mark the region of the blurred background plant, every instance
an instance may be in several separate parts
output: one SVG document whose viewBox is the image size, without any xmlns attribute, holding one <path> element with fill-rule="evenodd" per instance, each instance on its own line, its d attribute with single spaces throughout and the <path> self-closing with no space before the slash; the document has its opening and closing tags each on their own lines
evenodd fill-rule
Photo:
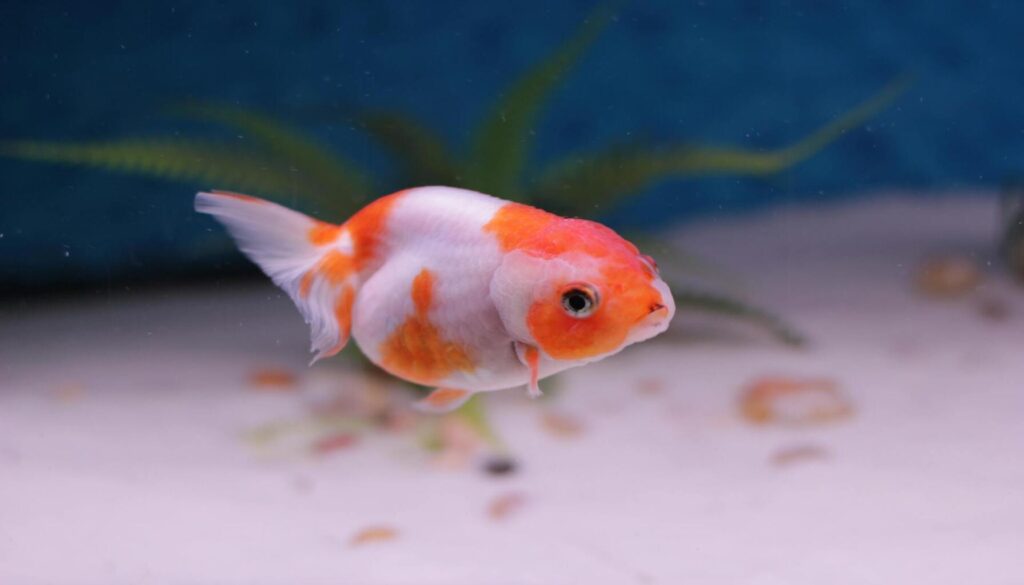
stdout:
<svg viewBox="0 0 1024 585">
<path fill-rule="evenodd" d="M 0 142 L 0 155 L 22 159 L 84 166 L 164 178 L 204 187 L 232 189 L 269 197 L 296 196 L 301 207 L 319 211 L 324 219 L 342 221 L 376 196 L 399 188 L 434 184 L 455 185 L 530 204 L 565 215 L 592 219 L 652 183 L 715 174 L 768 176 L 795 166 L 887 106 L 906 89 L 909 80 L 897 79 L 874 96 L 795 143 L 779 149 L 762 151 L 710 146 L 621 144 L 566 156 L 535 168 L 530 165 L 531 146 L 544 104 L 609 21 L 609 13 L 602 11 L 588 19 L 570 40 L 510 85 L 476 129 L 462 157 L 455 153 L 431 128 L 399 112 L 377 111 L 356 116 L 362 128 L 382 144 L 398 163 L 399 177 L 375 177 L 290 124 L 260 112 L 239 106 L 196 102 L 170 107 L 168 113 L 224 127 L 252 139 L 247 143 L 199 138 L 138 138 L 82 143 L 23 141 Z M 696 290 L 681 280 L 688 274 L 721 277 L 709 264 L 682 252 L 649 233 L 629 235 L 645 244 L 665 267 L 681 308 L 727 315 L 759 325 L 787 344 L 800 345 L 802 336 L 779 319 L 724 291 Z"/>
<path fill-rule="evenodd" d="M 1010 271 L 1020 282 L 1024 283 L 1024 181 L 1016 180 L 1007 183 L 1004 187 L 1001 200 L 1002 208 L 1003 231 L 1000 240 L 1000 248 L 1001 254 Z"/>
<path fill-rule="evenodd" d="M 546 102 L 611 20 L 609 11 L 601 10 L 591 16 L 567 42 L 511 83 L 472 133 L 462 153 L 450 148 L 432 128 L 398 111 L 378 110 L 353 115 L 357 125 L 384 147 L 397 165 L 397 177 L 375 176 L 290 123 L 249 108 L 220 103 L 192 102 L 170 107 L 168 113 L 233 131 L 250 139 L 245 142 L 204 138 L 152 137 L 76 143 L 45 141 L 9 141 L 0 143 L 0 154 L 8 157 L 90 167 L 163 178 L 198 186 L 231 189 L 271 197 L 295 197 L 300 207 L 318 212 L 323 219 L 342 221 L 378 194 L 411 186 L 437 184 L 457 185 L 544 208 L 565 215 L 589 218 L 600 216 L 633 194 L 654 183 L 710 175 L 770 176 L 795 166 L 891 104 L 910 84 L 906 78 L 897 79 L 867 100 L 790 145 L 772 150 L 763 150 L 683 144 L 653 145 L 640 141 L 606 146 L 570 154 L 554 161 L 533 161 L 534 135 Z M 784 343 L 796 346 L 804 342 L 802 336 L 783 320 L 747 301 L 749 295 L 736 289 L 733 279 L 719 273 L 710 263 L 687 254 L 650 232 L 627 234 L 659 260 L 681 311 L 697 311 L 730 317 L 756 325 Z M 461 412 L 462 417 L 495 445 L 500 442 L 488 426 L 480 400 L 473 400 Z M 696 280 L 710 280 L 719 286 L 696 285 Z M 1019 244 L 1020 229 L 1012 233 Z"/>
</svg>

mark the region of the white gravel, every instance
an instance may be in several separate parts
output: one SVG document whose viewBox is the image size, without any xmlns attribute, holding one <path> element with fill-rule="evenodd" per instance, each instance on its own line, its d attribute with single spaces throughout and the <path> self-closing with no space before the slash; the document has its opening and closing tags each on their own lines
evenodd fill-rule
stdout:
<svg viewBox="0 0 1024 585">
<path fill-rule="evenodd" d="M 614 358 L 566 374 L 557 406 L 585 423 L 579 438 L 554 438 L 538 425 L 539 404 L 509 391 L 491 401 L 497 426 L 523 464 L 520 472 L 508 478 L 488 478 L 475 470 L 438 471 L 411 438 L 368 435 L 354 448 L 323 457 L 261 457 L 239 437 L 246 428 L 303 413 L 302 393 L 259 394 L 246 388 L 245 372 L 270 364 L 300 371 L 307 387 L 344 374 L 342 365 L 327 363 L 305 370 L 307 335 L 297 312 L 269 285 L 116 296 L 83 302 L 0 309 L 0 583 L 344 583 L 487 584 L 634 583 L 1010 585 L 1024 582 L 1024 292 L 988 265 L 995 228 L 996 201 L 980 195 L 915 198 L 890 194 L 835 206 L 787 209 L 681 227 L 676 240 L 744 280 L 750 298 L 787 316 L 814 341 L 807 350 L 793 351 L 756 335 L 698 336 L 697 322 L 681 312 L 682 335 L 637 346 Z M 736 399 L 744 383 L 769 374 L 833 378 L 854 404 L 857 414 L 846 421 L 801 428 L 754 427 L 737 416 Z M 913 270 L 927 254 L 946 251 L 972 254 L 989 273 L 980 290 L 958 301 L 926 301 L 912 291 Z M 501 523 L 485 512 L 494 497 L 513 491 L 525 493 L 525 505 Z M 398 538 L 351 548 L 351 535 L 370 524 L 394 526 Z M 772 455 L 792 446 L 812 446 L 826 457 L 773 466 Z M 979 316 L 979 303 L 994 299 L 1008 305 L 1009 318 L 1000 322 Z M 637 384 L 652 379 L 665 384 L 661 393 L 639 394 Z"/>
</svg>

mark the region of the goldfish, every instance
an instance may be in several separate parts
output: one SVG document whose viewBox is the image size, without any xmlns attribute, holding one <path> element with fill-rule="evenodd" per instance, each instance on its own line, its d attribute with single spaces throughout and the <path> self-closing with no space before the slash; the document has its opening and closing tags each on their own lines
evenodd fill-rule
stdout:
<svg viewBox="0 0 1024 585">
<path fill-rule="evenodd" d="M 562 371 L 608 357 L 628 346 L 665 332 L 675 312 L 674 300 L 653 259 L 611 229 L 593 221 L 562 217 L 530 206 L 459 188 L 433 186 L 412 188 L 376 199 L 341 224 L 325 222 L 263 199 L 225 191 L 198 192 L 194 208 L 224 224 L 242 252 L 287 293 L 311 328 L 312 362 L 337 354 L 352 337 L 370 361 L 394 376 L 435 390 L 414 404 L 419 410 L 437 413 L 453 410 L 477 393 L 526 386 L 529 397 L 540 397 L 539 380 Z"/>
</svg>

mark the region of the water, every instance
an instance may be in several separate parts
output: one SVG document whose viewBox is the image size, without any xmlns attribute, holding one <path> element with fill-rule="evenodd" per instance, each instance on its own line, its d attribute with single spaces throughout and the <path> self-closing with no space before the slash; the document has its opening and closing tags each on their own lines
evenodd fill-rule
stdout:
<svg viewBox="0 0 1024 585">
<path fill-rule="evenodd" d="M 428 3 L 8 3 L 0 12 L 0 362 L 0 582 L 718 583 L 1017 582 L 1021 572 L 1024 375 L 1018 349 L 1024 344 L 1019 179 L 1024 168 L 1022 7 L 1012 3 L 771 2 L 522 2 L 513 11 L 486 3 L 445 0 Z M 423 183 L 466 187 L 613 226 L 657 263 L 679 309 L 668 333 L 540 382 L 541 400 L 519 387 L 492 392 L 448 416 L 420 414 L 412 405 L 425 392 L 361 361 L 354 347 L 309 367 L 310 331 L 291 299 L 240 253 L 221 225 L 193 209 L 196 190 L 224 189 L 263 197 L 337 225 L 381 195 Z M 468 200 L 445 216 L 408 273 L 366 300 L 347 268 L 358 256 L 330 225 L 295 232 L 299 249 L 323 237 L 341 255 L 293 261 L 281 279 L 332 328 L 372 303 L 394 307 L 373 320 L 385 347 L 473 362 L 481 346 L 465 340 L 480 330 L 525 377 L 531 343 L 548 359 L 542 338 L 565 337 L 578 349 L 590 316 L 539 332 L 524 306 L 516 335 L 491 307 L 490 265 L 537 220 L 482 229 L 491 212 Z M 556 267 L 496 287 L 541 300 Z M 571 285 L 607 305 L 619 292 L 580 269 Z M 580 240 L 541 241 L 547 253 Z"/>
</svg>

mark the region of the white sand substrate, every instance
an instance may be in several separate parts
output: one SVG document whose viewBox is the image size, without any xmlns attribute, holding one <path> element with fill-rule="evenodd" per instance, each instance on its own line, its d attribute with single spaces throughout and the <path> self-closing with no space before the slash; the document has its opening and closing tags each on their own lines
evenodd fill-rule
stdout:
<svg viewBox="0 0 1024 585">
<path fill-rule="evenodd" d="M 475 468 L 440 470 L 412 436 L 363 433 L 355 446 L 323 456 L 265 456 L 241 438 L 247 428 L 307 414 L 310 387 L 347 374 L 343 363 L 306 367 L 307 332 L 295 310 L 272 286 L 227 286 L 105 297 L 0 312 L 0 583 L 163 583 L 502 584 L 621 583 L 794 585 L 867 584 L 1024 584 L 1024 291 L 991 265 L 997 202 L 984 195 L 905 196 L 897 194 L 811 208 L 778 209 L 746 217 L 711 220 L 678 228 L 675 241 L 741 280 L 747 298 L 785 316 L 812 339 L 808 348 L 794 351 L 744 327 L 712 335 L 719 323 L 681 313 L 676 334 L 566 374 L 553 407 L 584 425 L 578 437 L 555 437 L 538 422 L 546 406 L 517 391 L 502 392 L 489 403 L 495 425 L 521 464 L 516 474 L 492 478 Z M 738 414 L 737 399 L 745 384 L 766 375 L 833 379 L 856 410 L 848 419 L 800 427 L 751 424 Z M 911 287 L 915 270 L 927 255 L 947 251 L 974 256 L 987 275 L 979 290 L 959 300 L 924 299 Z M 299 391 L 256 393 L 246 381 L 247 372 L 270 365 L 299 373 Z M 519 493 L 523 505 L 498 522 L 486 513 L 494 498 Z M 352 536 L 368 526 L 392 527 L 395 538 L 352 546 Z M 778 454 L 792 449 L 817 455 L 779 465 Z M 985 318 L 980 306 L 1005 304 L 1006 319 Z"/>
</svg>

